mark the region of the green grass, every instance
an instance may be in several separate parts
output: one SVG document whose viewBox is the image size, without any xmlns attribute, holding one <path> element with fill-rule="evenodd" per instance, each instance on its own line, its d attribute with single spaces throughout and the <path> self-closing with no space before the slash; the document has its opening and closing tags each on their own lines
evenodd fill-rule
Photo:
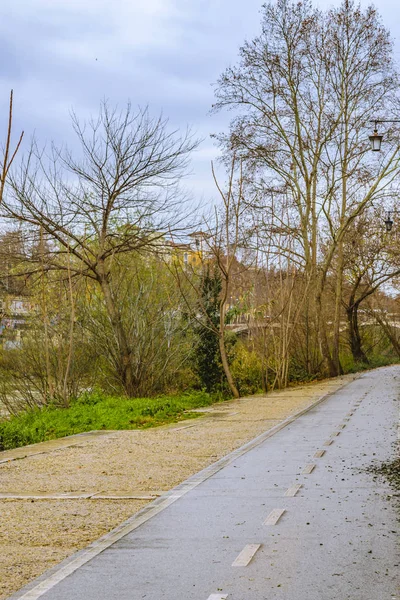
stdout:
<svg viewBox="0 0 400 600">
<path fill-rule="evenodd" d="M 389 366 L 395 364 L 399 364 L 399 358 L 395 356 L 376 355 L 369 358 L 369 363 L 355 363 L 351 356 L 347 355 L 341 355 L 341 359 L 340 357 L 342 367 L 345 374 L 350 373 L 355 373 L 377 368 L 385 366 Z"/>
<path fill-rule="evenodd" d="M 141 398 L 129 399 L 122 397 L 112 397 L 96 392 L 84 394 L 72 402 L 69 408 L 48 407 L 31 410 L 9 418 L 0 422 L 0 450 L 5 450 L 43 441 L 94 430 L 117 430 L 147 428 L 200 416 L 198 413 L 189 412 L 192 409 L 207 406 L 215 402 L 216 398 L 203 391 L 198 391 L 178 395 L 164 396 L 156 398 Z"/>
</svg>

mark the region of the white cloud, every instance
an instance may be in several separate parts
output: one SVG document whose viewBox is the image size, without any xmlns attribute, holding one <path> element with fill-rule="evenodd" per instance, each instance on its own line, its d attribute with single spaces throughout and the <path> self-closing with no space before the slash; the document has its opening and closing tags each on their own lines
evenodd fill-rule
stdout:
<svg viewBox="0 0 400 600">
<path fill-rule="evenodd" d="M 17 128 L 22 127 L 29 133 L 35 130 L 41 139 L 54 138 L 61 142 L 70 139 L 69 110 L 74 107 L 78 115 L 85 117 L 96 112 L 101 98 L 108 97 L 112 103 L 124 104 L 129 97 L 134 104 L 149 104 L 154 113 L 163 108 L 165 115 L 170 117 L 172 126 L 185 128 L 189 123 L 205 141 L 193 158 L 193 183 L 200 193 L 210 192 L 212 186 L 209 163 L 218 153 L 209 140 L 209 133 L 226 128 L 229 116 L 217 115 L 212 118 L 208 115 L 213 99 L 211 84 L 229 63 L 236 62 L 239 47 L 246 37 L 251 38 L 258 33 L 262 0 L 194 0 L 0 0 L 0 132 L 3 128 L 10 87 L 15 90 L 15 117 Z M 398 0 L 379 0 L 379 9 L 397 35 L 395 15 L 399 13 Z M 324 7 L 339 4 L 339 0 L 317 0 Z M 371 0 L 362 0 L 364 6 Z"/>
</svg>

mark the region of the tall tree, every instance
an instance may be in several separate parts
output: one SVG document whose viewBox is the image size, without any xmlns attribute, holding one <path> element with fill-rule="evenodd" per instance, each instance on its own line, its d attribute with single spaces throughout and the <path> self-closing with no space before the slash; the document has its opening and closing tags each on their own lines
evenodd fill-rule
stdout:
<svg viewBox="0 0 400 600">
<path fill-rule="evenodd" d="M 245 246 L 245 233 L 243 225 L 244 203 L 244 182 L 241 163 L 233 156 L 230 164 L 226 186 L 220 186 L 212 163 L 211 167 L 214 180 L 221 201 L 214 206 L 214 214 L 210 217 L 205 217 L 203 225 L 206 232 L 201 232 L 202 244 L 200 251 L 201 264 L 189 269 L 178 262 L 173 263 L 175 275 L 184 301 L 193 319 L 199 323 L 201 331 L 207 330 L 206 343 L 212 347 L 209 335 L 214 335 L 218 343 L 220 360 L 229 387 L 234 397 L 239 398 L 240 394 L 231 372 L 226 342 L 227 309 L 228 299 L 232 289 L 233 280 L 238 267 L 237 252 Z M 216 313 L 209 313 L 214 301 L 211 292 L 218 297 L 218 309 Z M 193 296 L 197 299 L 193 303 Z"/>
<path fill-rule="evenodd" d="M 34 145 L 18 171 L 12 175 L 6 196 L 3 200 L 3 216 L 39 229 L 49 244 L 50 251 L 39 259 L 51 270 L 59 270 L 73 277 L 78 275 L 94 281 L 100 290 L 118 350 L 118 364 L 120 380 L 128 396 L 135 394 L 134 366 L 132 359 L 134 351 L 122 315 L 116 292 L 112 266 L 118 256 L 133 252 L 144 252 L 154 250 L 162 245 L 166 231 L 178 231 L 185 228 L 184 199 L 179 187 L 179 180 L 186 170 L 190 152 L 197 144 L 188 131 L 181 136 L 170 130 L 167 119 L 151 117 L 147 108 L 134 111 L 130 105 L 123 111 L 110 108 L 107 103 L 102 103 L 98 118 L 82 124 L 74 115 L 73 124 L 81 149 L 81 158 L 75 158 L 72 153 L 53 149 L 50 159 Z"/>
<path fill-rule="evenodd" d="M 217 268 L 211 269 L 209 264 L 204 269 L 201 275 L 199 299 L 198 297 L 197 308 L 203 318 L 195 321 L 195 330 L 199 339 L 195 349 L 195 360 L 197 372 L 203 386 L 204 385 L 208 392 L 214 391 L 221 382 L 223 374 L 221 367 L 219 347 L 219 339 L 215 332 L 219 331 L 220 319 L 220 297 L 222 285 L 220 276 Z"/>
<path fill-rule="evenodd" d="M 367 136 L 372 118 L 398 117 L 399 80 L 392 58 L 392 43 L 374 8 L 362 9 L 351 0 L 344 0 L 339 8 L 324 12 L 314 9 L 310 1 L 279 0 L 264 4 L 260 36 L 241 47 L 239 64 L 226 70 L 219 80 L 216 89 L 216 110 L 234 109 L 237 115 L 232 119 L 229 133 L 220 135 L 219 139 L 228 156 L 232 151 L 241 156 L 256 188 L 263 223 L 270 231 L 278 227 L 280 238 L 283 229 L 296 243 L 297 258 L 305 272 L 306 286 L 310 292 L 306 310 L 313 318 L 326 368 L 331 375 L 339 373 L 338 340 L 342 279 L 337 277 L 336 304 L 334 322 L 334 348 L 332 353 L 322 311 L 323 295 L 329 270 L 335 256 L 338 273 L 343 269 L 342 248 L 343 239 L 352 222 L 375 200 L 380 198 L 400 172 L 399 135 L 395 136 L 396 125 L 387 128 L 387 150 L 376 161 L 370 156 Z M 287 204 L 286 218 L 282 221 L 282 211 L 276 206 L 283 202 Z M 276 251 L 283 251 L 281 242 Z"/>
</svg>

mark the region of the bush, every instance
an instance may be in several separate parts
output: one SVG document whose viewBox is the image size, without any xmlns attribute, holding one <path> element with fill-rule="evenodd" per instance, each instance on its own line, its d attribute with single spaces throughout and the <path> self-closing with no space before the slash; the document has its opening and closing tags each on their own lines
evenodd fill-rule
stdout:
<svg viewBox="0 0 400 600">
<path fill-rule="evenodd" d="M 398 363 L 399 361 L 397 356 L 391 353 L 375 353 L 368 357 L 369 363 L 355 362 L 351 354 L 352 353 L 341 353 L 340 358 L 341 363 L 344 373 L 354 373 L 370 369 L 378 368 L 380 367 Z"/>
<path fill-rule="evenodd" d="M 239 389 L 241 395 L 248 395 L 256 393 L 262 390 L 262 362 L 260 356 L 254 351 L 247 349 L 244 343 L 240 342 L 237 342 L 234 347 L 234 357 L 231 363 L 231 369 L 232 375 Z"/>
<path fill-rule="evenodd" d="M 288 384 L 299 384 L 305 382 L 310 382 L 316 379 L 321 376 L 317 373 L 309 374 L 305 366 L 295 358 L 291 358 L 289 365 L 288 376 Z"/>
</svg>

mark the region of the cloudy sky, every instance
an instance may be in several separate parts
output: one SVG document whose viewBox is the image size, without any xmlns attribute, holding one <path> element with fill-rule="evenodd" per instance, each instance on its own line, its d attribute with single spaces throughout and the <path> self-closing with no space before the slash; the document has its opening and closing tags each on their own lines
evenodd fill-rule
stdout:
<svg viewBox="0 0 400 600">
<path fill-rule="evenodd" d="M 213 100 L 212 84 L 226 67 L 236 61 L 239 45 L 259 32 L 261 0 L 0 0 L 0 125 L 4 131 L 9 90 L 13 87 L 15 96 L 15 129 L 24 128 L 28 136 L 35 132 L 40 141 L 51 140 L 73 144 L 69 115 L 72 108 L 81 118 L 96 113 L 101 99 L 106 97 L 113 104 L 124 105 L 128 99 L 139 105 L 149 104 L 154 114 L 162 109 L 174 127 L 184 128 L 189 124 L 204 140 L 192 161 L 192 173 L 187 183 L 196 196 L 208 201 L 214 194 L 209 165 L 218 152 L 209 137 L 212 132 L 221 131 L 227 124 L 227 116 L 208 114 Z M 400 60 L 400 10 L 397 0 L 381 0 L 375 3 L 396 40 L 396 57 Z M 339 4 L 338 0 L 319 0 L 318 5 L 323 8 Z M 367 0 L 361 0 L 362 5 L 368 4 Z"/>
</svg>

